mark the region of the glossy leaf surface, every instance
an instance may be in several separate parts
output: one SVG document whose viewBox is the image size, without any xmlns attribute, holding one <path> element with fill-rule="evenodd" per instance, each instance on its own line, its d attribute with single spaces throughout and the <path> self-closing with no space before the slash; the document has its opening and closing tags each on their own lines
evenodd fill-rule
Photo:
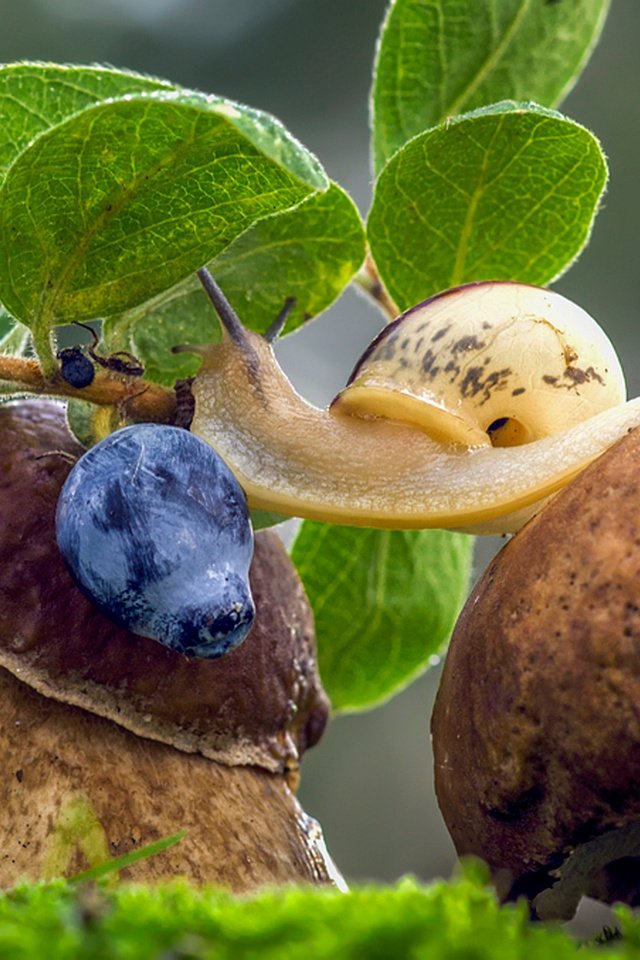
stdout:
<svg viewBox="0 0 640 960">
<path fill-rule="evenodd" d="M 287 320 L 283 333 L 293 332 L 307 320 L 326 309 L 342 291 L 362 263 L 365 253 L 364 229 L 358 212 L 348 195 L 335 183 L 326 192 L 314 194 L 292 210 L 266 218 L 250 228 L 207 265 L 246 327 L 264 333 L 280 312 L 287 298 L 295 297 L 295 305 Z M 171 354 L 171 346 L 181 343 L 215 342 L 219 336 L 218 322 L 197 278 L 191 277 L 137 308 L 107 322 L 106 332 L 112 343 L 137 355 L 145 364 L 147 377 L 157 382 L 172 385 L 176 378 L 194 375 L 198 368 L 200 359 L 188 354 Z"/>
<path fill-rule="evenodd" d="M 0 180 L 13 159 L 38 135 L 88 106 L 110 98 L 126 94 L 159 89 L 173 90 L 171 83 L 128 71 L 120 71 L 93 66 L 81 66 L 46 63 L 12 63 L 0 67 L 0 111 L 6 136 L 0 144 Z"/>
<path fill-rule="evenodd" d="M 599 37 L 611 0 L 572 0 L 565 2 L 546 0 L 394 0 L 383 26 L 377 57 L 372 98 L 374 167 L 378 173 L 394 152 L 414 136 L 457 115 L 483 105 L 505 99 L 533 100 L 545 106 L 557 106 L 574 84 Z"/>
<path fill-rule="evenodd" d="M 115 313 L 136 305 L 174 284 L 219 253 L 258 219 L 296 205 L 312 192 L 325 190 L 328 184 L 316 160 L 294 140 L 273 117 L 225 101 L 187 93 L 161 91 L 112 100 L 89 107 L 37 137 L 12 165 L 1 189 L 1 243 L 4 253 L 0 278 L 0 298 L 14 315 L 41 333 L 57 323 Z"/>
<path fill-rule="evenodd" d="M 369 241 L 380 275 L 401 311 L 436 293 L 468 281 L 510 279 L 544 286 L 567 269 L 587 241 L 607 177 L 606 162 L 596 138 L 584 128 L 554 112 L 530 105 L 504 103 L 472 113 L 414 138 L 394 156 L 378 179 L 368 223 Z"/>
<path fill-rule="evenodd" d="M 408 684 L 429 665 L 429 658 L 441 651 L 449 636 L 468 587 L 473 539 L 467 536 L 440 531 L 395 531 L 356 529 L 304 521 L 291 550 L 315 614 L 321 677 L 336 711 L 351 711 L 372 707 Z"/>
</svg>

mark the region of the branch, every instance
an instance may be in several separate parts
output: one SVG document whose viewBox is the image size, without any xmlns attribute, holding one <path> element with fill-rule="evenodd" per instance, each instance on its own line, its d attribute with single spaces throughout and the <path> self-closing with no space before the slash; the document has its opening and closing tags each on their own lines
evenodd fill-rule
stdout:
<svg viewBox="0 0 640 960">
<path fill-rule="evenodd" d="M 29 392 L 84 400 L 99 405 L 126 405 L 127 416 L 134 420 L 173 423 L 176 410 L 176 399 L 173 391 L 138 378 L 118 378 L 108 372 L 98 372 L 94 380 L 89 386 L 79 389 L 72 387 L 58 375 L 46 380 L 37 360 L 0 355 L 0 380 L 15 383 L 17 390 L 23 389 Z"/>
<path fill-rule="evenodd" d="M 383 284 L 371 255 L 367 254 L 364 264 L 354 279 L 360 288 L 371 297 L 386 316 L 388 320 L 395 320 L 401 312 L 390 296 Z"/>
</svg>

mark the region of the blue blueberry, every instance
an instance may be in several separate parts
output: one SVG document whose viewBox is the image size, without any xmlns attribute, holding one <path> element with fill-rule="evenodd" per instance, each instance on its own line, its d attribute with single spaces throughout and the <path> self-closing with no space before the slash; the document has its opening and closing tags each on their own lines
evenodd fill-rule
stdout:
<svg viewBox="0 0 640 960">
<path fill-rule="evenodd" d="M 216 658 L 237 646 L 249 632 L 255 613 L 247 578 L 253 550 L 253 536 L 243 491 L 221 458 L 202 440 L 183 429 L 155 424 L 138 424 L 117 431 L 86 452 L 73 467 L 61 491 L 56 512 L 56 532 L 59 548 L 78 586 L 106 616 L 135 633 L 156 640 L 188 656 Z"/>
</svg>

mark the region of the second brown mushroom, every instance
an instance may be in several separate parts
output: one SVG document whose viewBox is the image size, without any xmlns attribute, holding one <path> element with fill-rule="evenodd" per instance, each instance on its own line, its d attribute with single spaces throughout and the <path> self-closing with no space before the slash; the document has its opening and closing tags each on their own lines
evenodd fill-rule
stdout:
<svg viewBox="0 0 640 960">
<path fill-rule="evenodd" d="M 640 903 L 640 431 L 634 431 L 616 444 L 539 513 L 495 558 L 473 591 L 458 622 L 446 660 L 432 722 L 437 793 L 443 815 L 459 854 L 475 854 L 488 862 L 504 898 L 527 897 L 539 918 L 571 918 L 583 893 L 610 902 Z"/>
</svg>

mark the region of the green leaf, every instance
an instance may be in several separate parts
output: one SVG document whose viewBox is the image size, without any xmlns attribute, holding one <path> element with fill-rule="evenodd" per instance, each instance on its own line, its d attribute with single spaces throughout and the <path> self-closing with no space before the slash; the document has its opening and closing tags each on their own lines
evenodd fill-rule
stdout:
<svg viewBox="0 0 640 960">
<path fill-rule="evenodd" d="M 336 711 L 362 710 L 384 701 L 427 668 L 430 657 L 440 652 L 447 641 L 467 591 L 473 539 L 465 535 L 441 531 L 398 531 L 359 529 L 304 521 L 292 548 L 292 556 L 312 606 L 316 623 L 319 665 L 323 683 Z"/>
<path fill-rule="evenodd" d="M 27 327 L 17 321 L 16 322 L 0 303 L 0 356 L 24 357 L 32 354 L 32 340 L 30 332 Z M 9 399 L 21 398 L 28 394 L 24 387 L 14 381 L 0 379 L 0 401 L 4 402 Z"/>
<path fill-rule="evenodd" d="M 118 71 L 94 66 L 81 66 L 44 63 L 12 63 L 0 67 L 0 114 L 3 119 L 3 129 L 6 134 L 0 143 L 0 180 L 4 177 L 7 168 L 17 155 L 39 134 L 90 105 L 107 99 L 141 91 L 159 89 L 174 89 L 168 82 L 131 72 Z"/>
<path fill-rule="evenodd" d="M 505 99 L 534 100 L 547 107 L 557 106 L 575 83 L 599 37 L 611 0 L 574 0 L 556 3 L 552 0 L 394 0 L 383 26 L 375 68 L 372 100 L 374 169 L 379 172 L 387 161 L 408 139 L 454 116 L 483 105 Z"/>
<path fill-rule="evenodd" d="M 326 192 L 313 195 L 291 210 L 261 220 L 228 246 L 208 267 L 245 324 L 257 332 L 264 332 L 280 312 L 287 297 L 296 297 L 296 304 L 288 318 L 285 333 L 291 332 L 332 304 L 362 264 L 365 254 L 364 228 L 357 210 L 349 196 L 335 183 Z M 215 342 L 219 336 L 218 323 L 210 303 L 194 275 L 145 304 L 106 323 L 105 338 L 119 349 L 128 349 L 144 362 L 148 379 L 171 386 L 176 379 L 194 375 L 200 360 L 187 354 L 171 355 L 170 348 L 177 343 Z"/>
<path fill-rule="evenodd" d="M 160 91 L 136 94 L 91 106 L 37 137 L 10 167 L 0 193 L 0 242 L 3 253 L 0 269 L 0 298 L 14 315 L 31 327 L 41 347 L 52 325 L 124 311 L 165 290 L 217 255 L 258 219 L 294 206 L 314 191 L 327 189 L 326 177 L 316 161 L 273 117 L 221 99 L 194 94 Z"/>
<path fill-rule="evenodd" d="M 0 341 L 4 339 L 7 335 L 11 333 L 15 326 L 15 321 L 0 303 Z"/>
<path fill-rule="evenodd" d="M 127 350 L 135 355 L 145 367 L 145 379 L 166 386 L 173 386 L 178 379 L 185 379 L 196 375 L 201 363 L 201 357 L 188 353 L 171 354 L 172 346 L 217 342 L 220 338 L 220 328 L 214 310 L 196 278 L 190 277 L 135 309 L 106 319 L 103 326 L 104 339 L 109 351 Z"/>
<path fill-rule="evenodd" d="M 521 106 L 506 103 L 479 110 L 414 138 L 393 157 L 378 179 L 368 223 L 368 233 L 372 254 L 384 283 L 401 310 L 441 290 L 466 282 L 487 279 L 511 279 L 545 286 L 564 271 L 586 244 L 607 178 L 607 164 L 595 136 L 575 122 L 534 105 Z"/>
<path fill-rule="evenodd" d="M 30 352 L 31 342 L 31 337 L 28 328 L 16 321 L 15 321 L 0 303 L 0 355 L 23 356 Z"/>
<path fill-rule="evenodd" d="M 252 526 L 255 531 L 272 527 L 289 520 L 291 518 L 271 511 L 255 510 L 250 511 Z"/>
<path fill-rule="evenodd" d="M 89 402 L 74 398 L 68 400 L 66 406 L 66 418 L 69 431 L 82 446 L 88 448 L 96 442 L 96 434 L 94 426 L 94 419 L 97 409 L 96 405 Z"/>
<path fill-rule="evenodd" d="M 208 266 L 241 318 L 255 331 L 264 332 L 279 313 L 286 298 L 292 296 L 296 298 L 296 304 L 287 321 L 285 332 L 292 332 L 306 321 L 329 307 L 348 284 L 363 262 L 365 255 L 365 232 L 360 216 L 352 200 L 342 188 L 333 182 L 325 193 L 313 195 L 294 209 L 261 221 L 240 237 Z"/>
</svg>

